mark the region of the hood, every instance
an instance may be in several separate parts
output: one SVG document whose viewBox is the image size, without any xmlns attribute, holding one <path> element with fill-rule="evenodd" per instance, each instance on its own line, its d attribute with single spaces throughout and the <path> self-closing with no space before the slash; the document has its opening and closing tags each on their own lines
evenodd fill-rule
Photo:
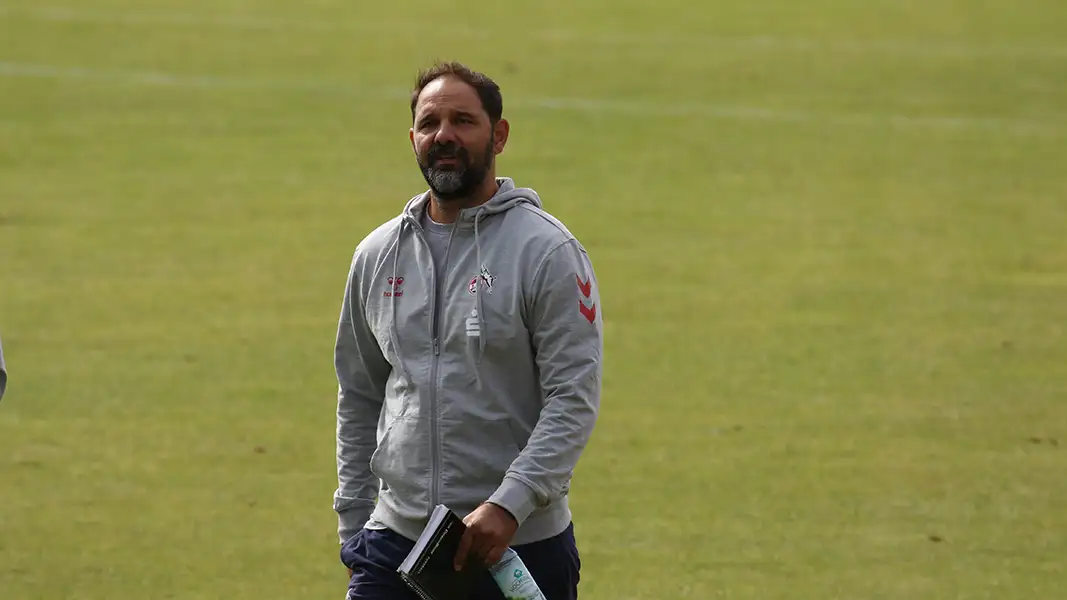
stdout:
<svg viewBox="0 0 1067 600">
<path fill-rule="evenodd" d="M 456 227 L 474 227 L 477 221 L 487 216 L 504 212 L 522 203 L 528 203 L 538 208 L 542 208 L 542 203 L 536 192 L 529 188 L 516 187 L 513 180 L 507 177 L 498 177 L 496 180 L 499 186 L 497 192 L 486 202 L 481 205 L 461 210 L 456 221 Z M 422 215 L 430 198 L 430 190 L 410 199 L 403 210 L 404 219 L 412 221 L 416 224 L 420 223 Z"/>
</svg>

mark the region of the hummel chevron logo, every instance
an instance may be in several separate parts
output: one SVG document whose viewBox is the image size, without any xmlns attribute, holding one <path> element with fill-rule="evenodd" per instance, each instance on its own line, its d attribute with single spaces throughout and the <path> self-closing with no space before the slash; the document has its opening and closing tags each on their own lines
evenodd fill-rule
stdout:
<svg viewBox="0 0 1067 600">
<path fill-rule="evenodd" d="M 583 282 L 580 276 L 576 275 L 577 283 L 580 291 L 585 298 L 589 299 L 591 294 L 591 279 Z"/>
<path fill-rule="evenodd" d="M 579 290 L 586 301 L 591 301 L 588 307 L 580 297 L 579 302 L 579 311 L 590 323 L 594 323 L 596 316 L 596 304 L 591 302 L 592 284 L 591 279 L 583 281 L 580 276 L 576 275 L 577 283 Z"/>
</svg>

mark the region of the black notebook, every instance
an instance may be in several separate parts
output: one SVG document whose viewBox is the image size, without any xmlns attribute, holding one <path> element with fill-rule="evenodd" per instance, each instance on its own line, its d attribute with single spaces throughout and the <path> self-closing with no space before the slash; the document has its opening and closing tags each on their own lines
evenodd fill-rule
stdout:
<svg viewBox="0 0 1067 600">
<path fill-rule="evenodd" d="M 405 582 L 424 600 L 468 600 L 475 587 L 488 571 L 484 564 L 474 554 L 461 571 L 454 570 L 454 559 L 466 527 L 458 515 L 444 505 L 437 505 L 433 511 L 426 526 L 409 554 L 397 570 Z"/>
</svg>

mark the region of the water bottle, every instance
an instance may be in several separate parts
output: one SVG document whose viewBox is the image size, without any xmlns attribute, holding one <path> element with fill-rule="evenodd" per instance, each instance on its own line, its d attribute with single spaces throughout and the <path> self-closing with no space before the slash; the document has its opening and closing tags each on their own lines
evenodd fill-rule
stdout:
<svg viewBox="0 0 1067 600">
<path fill-rule="evenodd" d="M 490 567 L 490 571 L 499 588 L 507 600 L 547 600 L 529 572 L 521 559 L 513 549 L 507 548 L 500 561 Z"/>
</svg>

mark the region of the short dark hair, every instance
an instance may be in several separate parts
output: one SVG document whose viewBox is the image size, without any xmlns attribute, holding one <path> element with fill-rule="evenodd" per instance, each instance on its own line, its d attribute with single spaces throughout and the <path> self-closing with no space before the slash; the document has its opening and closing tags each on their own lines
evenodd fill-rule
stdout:
<svg viewBox="0 0 1067 600">
<path fill-rule="evenodd" d="M 411 94 L 410 104 L 413 122 L 415 117 L 417 101 L 424 88 L 433 81 L 444 76 L 455 76 L 474 88 L 480 99 L 483 108 L 493 124 L 501 120 L 503 109 L 503 101 L 499 86 L 490 78 L 483 74 L 472 70 L 459 62 L 438 62 L 428 68 L 421 70 L 418 74 L 415 87 Z"/>
</svg>

